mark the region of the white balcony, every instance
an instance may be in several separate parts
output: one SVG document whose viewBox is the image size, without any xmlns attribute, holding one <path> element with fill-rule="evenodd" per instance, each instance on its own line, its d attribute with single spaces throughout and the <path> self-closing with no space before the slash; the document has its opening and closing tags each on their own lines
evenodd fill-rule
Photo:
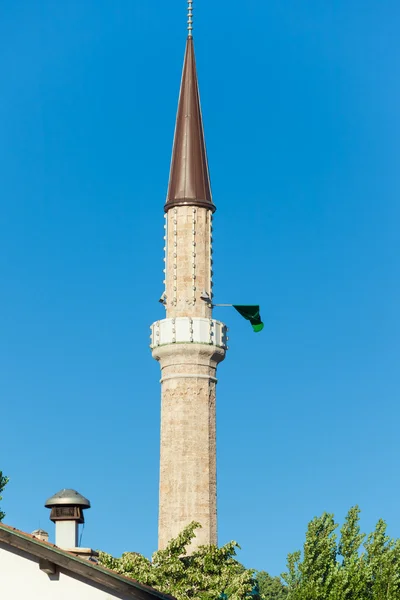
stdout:
<svg viewBox="0 0 400 600">
<path fill-rule="evenodd" d="M 212 345 L 227 349 L 227 327 L 221 322 L 213 319 L 199 318 L 180 317 L 173 319 L 166 319 L 155 322 L 151 327 L 151 348 L 168 344 L 183 343 L 196 343 Z"/>
</svg>

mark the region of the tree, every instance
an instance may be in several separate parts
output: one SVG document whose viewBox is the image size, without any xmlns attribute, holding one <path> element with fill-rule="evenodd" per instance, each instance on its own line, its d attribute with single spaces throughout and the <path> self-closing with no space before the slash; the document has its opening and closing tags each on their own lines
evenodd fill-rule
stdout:
<svg viewBox="0 0 400 600">
<path fill-rule="evenodd" d="M 254 571 L 246 569 L 236 560 L 236 551 L 239 547 L 236 542 L 231 542 L 220 548 L 216 546 L 202 546 L 190 555 L 187 554 L 187 548 L 195 535 L 195 531 L 200 525 L 194 522 L 187 526 L 177 538 L 170 541 L 166 549 L 155 552 L 151 561 L 139 554 L 133 553 L 124 553 L 121 558 L 114 558 L 106 553 L 100 552 L 99 560 L 100 564 L 126 576 L 134 578 L 141 583 L 149 585 L 162 592 L 173 595 L 179 600 L 220 600 L 224 598 L 231 600 L 242 600 L 255 596 L 256 584 L 254 577 Z"/>
<path fill-rule="evenodd" d="M 260 600 L 283 600 L 287 599 L 288 590 L 282 583 L 281 579 L 278 577 L 271 577 L 268 573 L 264 571 L 256 572 L 256 579 Z"/>
<path fill-rule="evenodd" d="M 367 597 L 366 592 L 366 582 L 365 561 L 362 552 L 362 544 L 365 538 L 365 534 L 361 533 L 359 522 L 360 508 L 356 506 L 350 509 L 346 517 L 345 522 L 341 530 L 341 536 L 338 548 L 338 555 L 342 557 L 342 563 L 339 569 L 336 584 L 336 592 L 338 596 L 344 600 L 363 600 Z"/>
<path fill-rule="evenodd" d="M 256 573 L 243 567 L 236 559 L 237 542 L 232 542 L 220 548 L 213 546 L 203 546 L 188 556 L 187 549 L 195 535 L 198 523 L 192 523 L 175 539 L 171 541 L 166 549 L 155 553 L 151 562 L 140 554 L 126 553 L 119 560 L 100 552 L 100 563 L 119 572 L 174 596 L 179 600 L 382 600 L 400 600 L 400 540 L 393 540 L 386 534 L 387 526 L 383 520 L 379 520 L 374 531 L 368 536 L 361 532 L 359 520 L 360 509 L 356 506 L 349 510 L 339 536 L 336 532 L 338 527 L 332 514 L 325 513 L 309 522 L 303 550 L 288 555 L 286 573 L 282 574 L 286 587 L 278 577 L 272 577 L 264 571 Z"/>
<path fill-rule="evenodd" d="M 386 534 L 387 524 L 381 519 L 377 524 L 374 532 L 369 535 L 365 544 L 366 553 L 365 558 L 366 583 L 369 596 L 374 600 L 388 599 L 389 600 L 398 600 L 400 597 L 400 540 L 391 540 Z"/>
<path fill-rule="evenodd" d="M 309 524 L 302 554 L 300 551 L 288 555 L 288 570 L 282 576 L 288 587 L 287 600 L 400 600 L 400 540 L 391 540 L 386 533 L 386 523 L 382 520 L 378 521 L 375 531 L 367 537 L 361 532 L 359 522 L 359 509 L 356 505 L 348 513 L 338 541 L 335 531 L 337 526 L 332 515 L 324 513 L 321 517 L 315 518 Z"/>
<path fill-rule="evenodd" d="M 4 476 L 2 471 L 0 471 L 0 501 L 2 500 L 2 496 L 1 495 L 5 487 L 9 480 L 6 476 Z M 0 522 L 4 519 L 5 515 L 5 513 L 0 510 Z"/>
<path fill-rule="evenodd" d="M 337 526 L 334 522 L 333 515 L 325 513 L 320 517 L 316 517 L 309 523 L 305 541 L 302 561 L 300 561 L 300 553 L 295 553 L 288 556 L 288 573 L 281 575 L 289 587 L 289 598 L 297 599 L 324 600 L 330 599 L 330 594 L 335 582 L 337 549 L 336 548 L 336 537 L 335 530 Z"/>
</svg>

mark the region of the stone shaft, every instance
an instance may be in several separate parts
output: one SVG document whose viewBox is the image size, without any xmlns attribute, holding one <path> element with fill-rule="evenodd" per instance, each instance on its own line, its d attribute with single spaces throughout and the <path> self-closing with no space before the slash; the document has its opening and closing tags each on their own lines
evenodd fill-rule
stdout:
<svg viewBox="0 0 400 600">
<path fill-rule="evenodd" d="M 212 210 L 190 206 L 180 206 L 168 211 L 166 218 L 166 313 L 167 318 L 173 318 L 182 316 L 212 318 L 211 302 L 203 301 L 200 297 L 204 291 L 212 298 Z"/>
<path fill-rule="evenodd" d="M 198 531 L 192 547 L 217 543 L 216 468 L 216 366 L 225 356 L 225 349 L 216 346 L 199 344 L 177 344 L 157 347 L 153 351 L 153 357 L 160 362 L 162 381 L 159 512 L 159 549 L 165 548 L 170 539 L 177 536 L 187 524 L 193 521 L 199 522 L 203 526 Z"/>
</svg>

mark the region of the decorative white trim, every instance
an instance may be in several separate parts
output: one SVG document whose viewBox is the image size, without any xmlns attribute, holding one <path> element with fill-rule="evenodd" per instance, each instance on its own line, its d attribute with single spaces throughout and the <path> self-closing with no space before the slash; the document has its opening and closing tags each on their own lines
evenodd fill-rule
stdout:
<svg viewBox="0 0 400 600">
<path fill-rule="evenodd" d="M 165 297 L 164 304 L 165 310 L 167 310 L 167 293 L 168 271 L 168 214 L 163 215 L 165 219 L 164 230 L 164 286 L 164 299 Z"/>
<path fill-rule="evenodd" d="M 196 259 L 198 250 L 196 246 L 196 234 L 197 208 L 192 209 L 193 214 L 192 221 L 192 251 L 193 255 L 192 270 L 192 295 L 193 307 L 196 302 Z"/>
<path fill-rule="evenodd" d="M 212 319 L 196 317 L 178 317 L 161 320 L 156 322 L 151 326 L 151 342 L 150 347 L 153 348 L 165 345 L 179 343 L 197 343 L 217 346 L 226 349 L 227 347 L 227 327 L 222 322 Z"/>
<path fill-rule="evenodd" d="M 200 374 L 177 374 L 175 375 L 170 375 L 166 376 L 161 379 L 160 378 L 160 383 L 174 379 L 194 378 L 201 379 L 206 379 L 211 381 L 212 382 L 216 383 L 218 382 L 217 378 L 211 376 Z"/>
<path fill-rule="evenodd" d="M 177 271 L 178 249 L 178 232 L 177 227 L 178 211 L 175 207 L 173 211 L 174 236 L 173 262 L 173 306 L 177 307 L 177 290 L 178 286 L 177 277 Z"/>
<path fill-rule="evenodd" d="M 209 287 L 208 291 L 210 296 L 210 300 L 212 300 L 213 296 L 213 281 L 212 277 L 213 263 L 213 253 L 212 240 L 213 242 L 212 226 L 213 214 L 211 210 L 208 211 L 209 221 Z"/>
</svg>

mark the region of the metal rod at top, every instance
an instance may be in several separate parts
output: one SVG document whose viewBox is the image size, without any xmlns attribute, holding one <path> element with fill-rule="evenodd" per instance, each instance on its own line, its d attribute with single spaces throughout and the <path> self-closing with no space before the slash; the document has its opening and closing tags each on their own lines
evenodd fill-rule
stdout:
<svg viewBox="0 0 400 600">
<path fill-rule="evenodd" d="M 188 0 L 188 37 L 192 37 L 193 27 L 193 0 Z"/>
</svg>

